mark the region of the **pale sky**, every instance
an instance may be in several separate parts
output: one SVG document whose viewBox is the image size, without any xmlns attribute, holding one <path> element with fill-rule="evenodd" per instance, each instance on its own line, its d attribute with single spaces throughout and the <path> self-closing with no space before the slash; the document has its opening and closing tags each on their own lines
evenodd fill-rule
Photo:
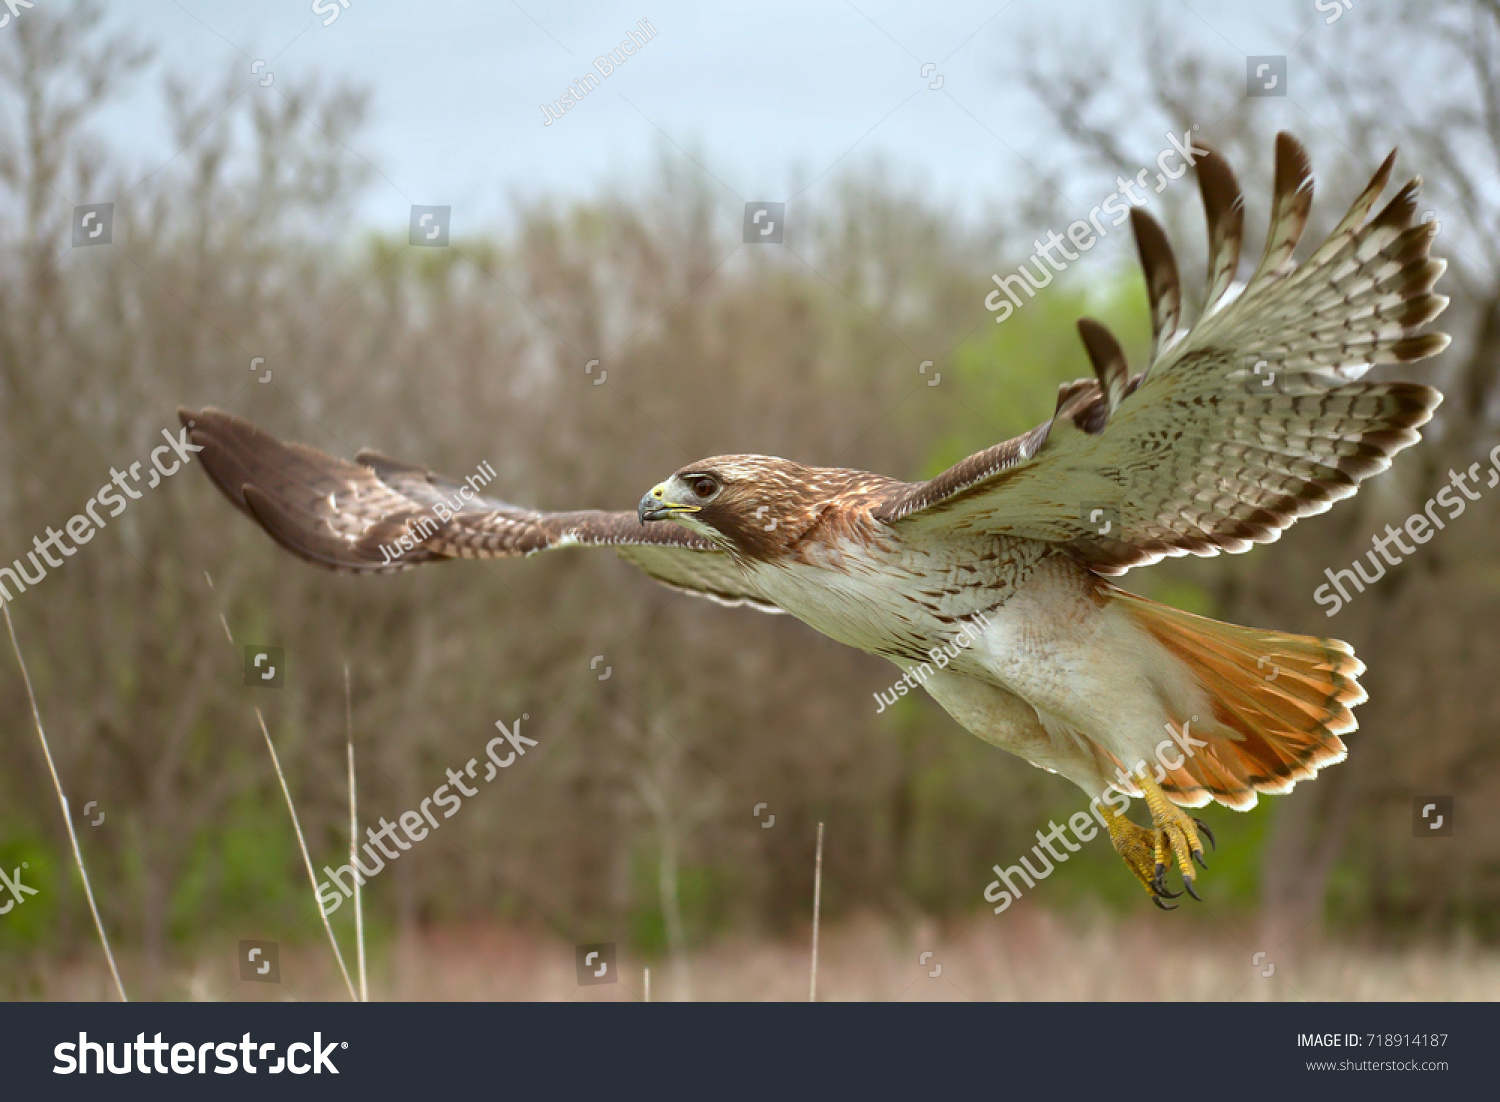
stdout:
<svg viewBox="0 0 1500 1102">
<path fill-rule="evenodd" d="M 372 114 L 355 150 L 380 170 L 359 208 L 362 220 L 402 228 L 411 203 L 452 205 L 456 232 L 505 222 L 513 196 L 572 198 L 647 178 L 662 153 L 709 174 L 732 199 L 784 201 L 876 156 L 941 202 L 971 212 L 1030 172 L 1013 151 L 1045 139 L 1041 114 L 1011 78 L 1015 43 L 1032 36 L 1064 54 L 1074 41 L 1095 48 L 1121 39 L 1135 6 L 1102 0 L 960 0 L 947 4 L 833 0 L 715 4 L 691 0 L 567 3 L 526 0 L 336 0 L 135 0 L 109 6 L 110 21 L 158 49 L 155 68 L 108 117 L 108 135 L 129 135 L 121 147 L 146 170 L 171 154 L 159 106 L 160 77 L 168 72 L 203 82 L 218 80 L 229 65 L 243 70 L 247 83 L 275 76 L 249 94 L 276 95 L 275 81 L 315 74 L 348 79 L 373 90 Z M 1285 53 L 1300 32 L 1323 21 L 1312 0 L 1282 0 L 1275 4 L 1169 0 L 1170 30 L 1225 66 L 1226 79 L 1243 80 L 1243 55 Z M 644 18 L 658 34 L 559 120 L 545 126 L 543 112 Z"/>
</svg>

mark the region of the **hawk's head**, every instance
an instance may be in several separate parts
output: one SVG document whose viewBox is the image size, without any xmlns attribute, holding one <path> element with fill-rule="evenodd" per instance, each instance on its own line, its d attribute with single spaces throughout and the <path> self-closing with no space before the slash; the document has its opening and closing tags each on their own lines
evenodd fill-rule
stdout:
<svg viewBox="0 0 1500 1102">
<path fill-rule="evenodd" d="M 638 517 L 643 523 L 670 519 L 746 558 L 766 561 L 783 552 L 814 524 L 827 505 L 830 487 L 824 486 L 819 471 L 776 457 L 739 455 L 712 457 L 684 467 L 643 495 L 638 507 Z"/>
</svg>

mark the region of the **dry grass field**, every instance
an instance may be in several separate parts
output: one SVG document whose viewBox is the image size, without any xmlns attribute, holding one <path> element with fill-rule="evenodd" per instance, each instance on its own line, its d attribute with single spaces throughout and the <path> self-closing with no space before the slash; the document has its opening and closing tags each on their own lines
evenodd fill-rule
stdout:
<svg viewBox="0 0 1500 1102">
<path fill-rule="evenodd" d="M 1500 952 L 1465 944 L 1394 947 L 1307 941 L 1274 949 L 1257 965 L 1254 930 L 1173 923 L 1150 916 L 1126 921 L 1073 920 L 1039 910 L 992 920 L 980 914 L 962 928 L 902 930 L 871 916 L 822 931 L 819 1001 L 1269 1001 L 1492 1000 L 1500 994 Z M 572 946 L 539 930 L 493 925 L 437 928 L 397 942 L 370 962 L 372 1000 L 536 1001 L 640 1001 L 644 966 L 652 967 L 652 1001 L 802 1001 L 808 996 L 809 945 L 733 938 L 691 954 L 685 987 L 668 960 L 643 961 L 624 955 L 618 984 L 582 987 L 576 983 Z M 280 985 L 241 982 L 235 973 L 234 946 L 174 971 L 170 996 L 200 1001 L 341 1000 L 346 994 L 326 944 L 283 948 Z M 106 969 L 77 961 L 35 977 L 48 999 L 108 999 L 111 993 Z M 128 988 L 134 963 L 128 953 L 120 960 Z M 919 964 L 922 944 L 935 954 Z"/>
</svg>

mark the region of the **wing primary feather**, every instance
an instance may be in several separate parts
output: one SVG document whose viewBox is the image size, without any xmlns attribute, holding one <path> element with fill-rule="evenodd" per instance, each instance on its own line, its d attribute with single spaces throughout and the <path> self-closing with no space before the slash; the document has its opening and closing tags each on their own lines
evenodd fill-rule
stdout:
<svg viewBox="0 0 1500 1102">
<path fill-rule="evenodd" d="M 1144 272 L 1150 306 L 1153 335 L 1150 361 L 1155 362 L 1177 331 L 1181 313 L 1182 296 L 1177 264 L 1166 235 L 1158 221 L 1140 207 L 1132 207 L 1131 222 L 1140 261 Z"/>
<path fill-rule="evenodd" d="M 1285 275 L 1292 270 L 1291 258 L 1306 226 L 1312 202 L 1314 180 L 1309 159 L 1305 149 L 1290 133 L 1283 131 L 1277 134 L 1275 149 L 1275 178 L 1271 221 L 1262 258 L 1246 290 L 1247 295 L 1266 283 Z"/>
<path fill-rule="evenodd" d="M 1125 392 L 1129 378 L 1128 367 L 1123 351 L 1113 334 L 1101 323 L 1093 318 L 1079 318 L 1078 329 L 1098 379 L 1103 399 L 1103 416 L 1094 423 L 1094 418 L 1078 425 L 1086 431 L 1096 433 L 1102 430 L 1109 417 L 1113 414 Z"/>
<path fill-rule="evenodd" d="M 1307 268 L 1313 269 L 1346 246 L 1363 225 L 1365 219 L 1387 185 L 1397 156 L 1397 151 L 1393 149 L 1378 168 L 1364 190 L 1351 205 L 1348 211 L 1326 240 L 1307 261 Z"/>
<path fill-rule="evenodd" d="M 1410 228 L 1416 213 L 1417 203 L 1423 178 L 1419 176 L 1409 180 L 1370 223 L 1371 228 L 1395 229 L 1400 230 Z M 1435 236 L 1436 230 L 1428 231 Z"/>
<path fill-rule="evenodd" d="M 1244 202 L 1236 177 L 1228 163 L 1217 151 L 1210 148 L 1197 162 L 1197 174 L 1207 222 L 1209 239 L 1207 287 L 1203 311 L 1206 316 L 1231 286 L 1239 264 L 1243 241 Z"/>
</svg>

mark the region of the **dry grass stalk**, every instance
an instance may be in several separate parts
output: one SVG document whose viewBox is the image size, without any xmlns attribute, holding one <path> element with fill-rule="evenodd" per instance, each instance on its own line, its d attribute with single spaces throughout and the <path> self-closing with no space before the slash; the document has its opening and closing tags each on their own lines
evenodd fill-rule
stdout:
<svg viewBox="0 0 1500 1102">
<path fill-rule="evenodd" d="M 818 970 L 819 934 L 821 893 L 821 878 L 823 854 L 824 824 L 820 821 L 818 825 L 815 866 L 814 905 L 809 996 L 809 1002 L 816 1002 Z"/>
<path fill-rule="evenodd" d="M 276 751 L 260 708 L 256 706 L 255 712 L 267 746 L 269 754 L 286 802 L 312 889 L 315 904 L 351 999 L 359 1001 L 336 939 L 318 895 L 317 881 L 298 816 Z M 232 648 L 236 645 L 226 618 L 221 610 L 219 616 Z M 214 587 L 213 578 L 205 570 L 205 577 L 210 588 Z"/>
<path fill-rule="evenodd" d="M 46 736 L 32 684 L 18 642 L 7 602 L 3 602 L 4 617 L 30 703 L 36 728 L 50 775 L 59 800 L 74 857 L 98 934 L 121 1002 L 128 1002 L 113 954 L 103 927 L 72 820 L 69 802 L 63 792 Z"/>
<path fill-rule="evenodd" d="M 326 914 L 318 898 L 317 881 L 298 816 L 273 743 L 259 707 L 255 711 L 277 776 L 283 792 L 313 892 L 315 904 L 352 1000 L 359 1001 Z"/>
<path fill-rule="evenodd" d="M 349 787 L 350 829 L 350 865 L 357 868 L 357 796 L 352 728 L 352 699 L 349 668 L 347 661 L 344 665 L 344 676 L 346 711 L 346 740 Z M 353 898 L 355 919 L 360 1001 L 369 1002 L 368 990 L 360 876 L 355 876 Z"/>
</svg>

